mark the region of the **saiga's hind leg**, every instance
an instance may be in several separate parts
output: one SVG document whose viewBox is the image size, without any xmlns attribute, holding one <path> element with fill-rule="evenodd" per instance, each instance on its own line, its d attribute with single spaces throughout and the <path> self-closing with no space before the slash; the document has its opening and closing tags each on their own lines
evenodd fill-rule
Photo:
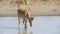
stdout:
<svg viewBox="0 0 60 34">
<path fill-rule="evenodd" d="M 18 12 L 18 29 L 20 29 L 20 14 Z"/>
</svg>

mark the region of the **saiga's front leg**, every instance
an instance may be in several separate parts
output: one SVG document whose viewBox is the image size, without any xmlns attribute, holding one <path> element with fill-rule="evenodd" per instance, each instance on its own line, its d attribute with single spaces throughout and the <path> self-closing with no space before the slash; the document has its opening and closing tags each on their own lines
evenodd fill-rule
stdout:
<svg viewBox="0 0 60 34">
<path fill-rule="evenodd" d="M 27 19 L 25 17 L 24 22 L 25 28 L 27 28 Z"/>
</svg>

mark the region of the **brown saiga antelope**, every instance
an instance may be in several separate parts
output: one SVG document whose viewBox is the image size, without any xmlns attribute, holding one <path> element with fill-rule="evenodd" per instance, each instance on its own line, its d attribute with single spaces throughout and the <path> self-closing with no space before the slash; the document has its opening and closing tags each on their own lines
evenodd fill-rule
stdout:
<svg viewBox="0 0 60 34">
<path fill-rule="evenodd" d="M 23 18 L 23 24 L 25 25 L 25 29 L 27 26 L 27 19 L 29 21 L 31 28 L 32 26 L 33 17 L 34 16 L 30 15 L 30 11 L 24 8 L 20 8 L 19 10 L 18 8 L 18 15 L 19 25 L 20 23 L 20 17 Z"/>
<path fill-rule="evenodd" d="M 18 21 L 19 19 L 18 29 L 20 26 L 20 17 L 24 18 L 23 19 L 23 23 L 25 26 L 26 29 L 27 27 L 27 18 L 30 24 L 30 26 L 32 26 L 33 16 L 31 16 L 29 10 L 22 7 L 22 9 L 20 6 L 20 9 L 18 5 L 19 10 L 18 8 Z M 28 0 L 18 0 L 14 1 L 11 1 L 11 3 L 17 3 L 17 4 L 21 3 L 25 4 L 29 6 L 29 4 Z"/>
</svg>

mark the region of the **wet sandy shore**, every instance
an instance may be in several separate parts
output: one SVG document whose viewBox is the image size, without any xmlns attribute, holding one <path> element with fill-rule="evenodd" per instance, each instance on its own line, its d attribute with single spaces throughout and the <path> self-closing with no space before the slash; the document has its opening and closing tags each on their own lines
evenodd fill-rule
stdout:
<svg viewBox="0 0 60 34">
<path fill-rule="evenodd" d="M 31 7 L 31 11 L 30 11 L 32 15 L 49 15 L 60 16 L 60 2 L 54 3 L 54 2 L 49 4 L 49 2 L 31 2 L 30 9 Z M 17 16 L 17 11 L 18 7 L 17 4 L 10 4 L 11 0 L 2 0 L 4 1 L 0 2 L 0 16 Z"/>
</svg>

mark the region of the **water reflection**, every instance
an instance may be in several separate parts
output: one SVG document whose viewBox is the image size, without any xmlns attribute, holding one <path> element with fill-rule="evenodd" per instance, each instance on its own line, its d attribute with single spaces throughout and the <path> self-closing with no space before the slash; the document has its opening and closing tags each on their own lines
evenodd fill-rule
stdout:
<svg viewBox="0 0 60 34">
<path fill-rule="evenodd" d="M 21 33 L 24 34 L 28 34 L 27 28 L 24 28 L 23 32 Z"/>
<path fill-rule="evenodd" d="M 18 34 L 33 34 L 33 32 L 28 30 L 29 29 L 25 28 L 24 28 L 21 33 L 21 30 L 18 30 Z"/>
</svg>

